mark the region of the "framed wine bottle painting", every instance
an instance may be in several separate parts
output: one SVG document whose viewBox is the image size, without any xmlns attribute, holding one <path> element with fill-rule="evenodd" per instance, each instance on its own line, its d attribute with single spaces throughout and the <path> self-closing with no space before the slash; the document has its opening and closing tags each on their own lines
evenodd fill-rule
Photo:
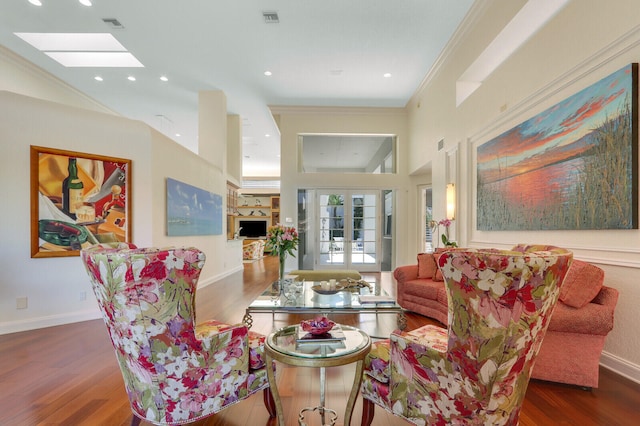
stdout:
<svg viewBox="0 0 640 426">
<path fill-rule="evenodd" d="M 81 249 L 97 243 L 124 242 L 131 242 L 131 160 L 35 146 L 30 146 L 31 178 L 31 258 L 78 256 Z"/>
</svg>

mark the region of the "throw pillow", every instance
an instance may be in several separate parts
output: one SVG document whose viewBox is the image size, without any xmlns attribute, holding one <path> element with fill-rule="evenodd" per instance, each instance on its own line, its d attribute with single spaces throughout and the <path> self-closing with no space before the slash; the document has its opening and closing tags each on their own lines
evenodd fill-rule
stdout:
<svg viewBox="0 0 640 426">
<path fill-rule="evenodd" d="M 418 278 L 433 278 L 433 277 L 437 270 L 436 262 L 433 254 L 429 253 L 421 253 L 417 255 L 418 269 Z"/>
<path fill-rule="evenodd" d="M 604 279 L 604 271 L 600 268 L 583 261 L 577 260 L 573 260 L 565 279 L 561 287 L 559 299 L 565 304 L 575 308 L 581 308 L 591 302 L 598 294 L 602 287 Z"/>
<path fill-rule="evenodd" d="M 436 265 L 436 273 L 434 274 L 433 281 L 442 282 L 444 281 L 444 279 L 441 271 L 438 265 L 439 265 L 439 260 L 441 256 L 441 254 L 448 250 L 444 248 L 437 248 L 434 254 L 434 258 Z"/>
</svg>

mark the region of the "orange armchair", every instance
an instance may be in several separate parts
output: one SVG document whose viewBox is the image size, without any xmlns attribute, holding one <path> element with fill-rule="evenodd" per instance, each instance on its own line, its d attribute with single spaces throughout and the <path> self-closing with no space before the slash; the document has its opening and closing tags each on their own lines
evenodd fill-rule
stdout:
<svg viewBox="0 0 640 426">
<path fill-rule="evenodd" d="M 169 425 L 189 423 L 211 415 L 259 391 L 264 390 L 264 400 L 271 417 L 275 417 L 275 406 L 269 389 L 264 354 L 264 336 L 251 332 L 243 325 L 229 325 L 216 321 L 208 321 L 195 326 L 195 292 L 198 278 L 205 261 L 205 254 L 195 248 L 137 249 L 121 243 L 115 247 L 97 245 L 81 251 L 81 256 L 87 270 L 114 348 L 124 381 L 133 414 L 131 425 L 138 425 L 142 419 L 155 424 Z"/>
<path fill-rule="evenodd" d="M 452 424 L 481 425 L 516 425 L 535 360 L 559 294 L 561 284 L 572 260 L 572 252 L 549 246 L 530 246 L 522 253 L 512 251 L 459 249 L 446 252 L 439 258 L 439 265 L 444 277 L 449 300 L 448 309 L 449 320 L 447 329 L 429 325 L 410 332 L 394 332 L 389 340 L 375 343 L 365 361 L 365 372 L 361 389 L 363 398 L 363 425 L 371 425 L 376 405 L 415 424 L 443 425 Z"/>
</svg>

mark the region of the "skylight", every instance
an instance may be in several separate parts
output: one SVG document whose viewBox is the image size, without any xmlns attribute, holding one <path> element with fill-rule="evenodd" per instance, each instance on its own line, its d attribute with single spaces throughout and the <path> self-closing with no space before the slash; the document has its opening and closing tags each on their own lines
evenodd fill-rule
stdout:
<svg viewBox="0 0 640 426">
<path fill-rule="evenodd" d="M 43 52 L 47 55 L 61 64 L 66 67 L 145 67 L 131 53 L 127 52 Z"/>
<path fill-rule="evenodd" d="M 126 48 L 109 33 L 14 33 L 19 37 L 61 64 L 66 67 L 145 67 Z"/>
<path fill-rule="evenodd" d="M 14 33 L 19 37 L 39 50 L 44 51 L 126 51 L 128 50 L 109 33 Z"/>
</svg>

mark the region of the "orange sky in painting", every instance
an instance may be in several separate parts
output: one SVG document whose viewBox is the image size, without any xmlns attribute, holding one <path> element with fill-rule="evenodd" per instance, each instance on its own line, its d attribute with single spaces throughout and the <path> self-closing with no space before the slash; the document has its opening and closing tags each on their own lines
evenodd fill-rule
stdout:
<svg viewBox="0 0 640 426">
<path fill-rule="evenodd" d="M 621 110 L 621 106 L 628 102 L 631 91 L 631 83 L 628 77 L 631 67 L 629 66 L 605 78 L 526 121 L 479 147 L 477 151 L 478 174 L 484 184 L 497 180 L 503 179 L 573 158 L 580 155 L 589 149 L 583 138 L 610 119 L 615 118 Z"/>
</svg>

